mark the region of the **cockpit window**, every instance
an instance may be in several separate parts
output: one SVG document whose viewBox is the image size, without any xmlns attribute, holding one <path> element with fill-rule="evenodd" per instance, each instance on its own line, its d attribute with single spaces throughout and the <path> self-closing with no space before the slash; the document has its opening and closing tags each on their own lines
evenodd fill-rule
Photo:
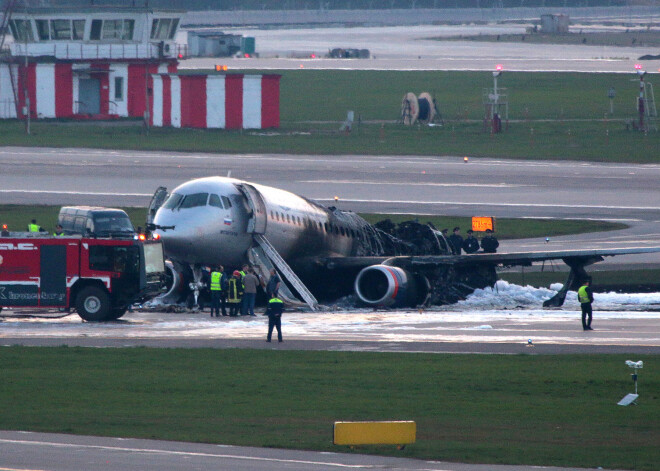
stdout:
<svg viewBox="0 0 660 471">
<path fill-rule="evenodd" d="M 228 197 L 224 196 L 222 196 L 222 200 L 224 204 L 225 208 L 229 209 L 229 208 L 233 207 L 232 206 L 231 202 Z"/>
<path fill-rule="evenodd" d="M 208 198 L 208 193 L 197 193 L 195 194 L 185 195 L 182 202 L 181 201 L 180 209 L 184 209 L 202 206 L 206 206 Z"/>
<path fill-rule="evenodd" d="M 215 194 L 211 194 L 209 198 L 209 205 L 215 207 L 219 208 L 224 209 L 222 202 L 219 196 Z"/>
<path fill-rule="evenodd" d="M 183 198 L 183 195 L 175 193 L 173 193 L 164 204 L 162 208 L 169 209 L 175 209 L 179 204 Z"/>
</svg>

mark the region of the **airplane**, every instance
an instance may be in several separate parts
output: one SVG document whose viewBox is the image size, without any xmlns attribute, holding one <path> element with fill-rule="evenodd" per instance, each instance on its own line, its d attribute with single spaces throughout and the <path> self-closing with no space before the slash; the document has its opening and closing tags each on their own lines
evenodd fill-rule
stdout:
<svg viewBox="0 0 660 471">
<path fill-rule="evenodd" d="M 361 305 L 376 307 L 416 307 L 454 303 L 478 289 L 495 286 L 498 267 L 528 266 L 537 261 L 562 260 L 570 267 L 567 283 L 554 297 L 544 302 L 544 306 L 562 306 L 568 289 L 577 289 L 581 280 L 588 276 L 584 267 L 614 255 L 660 252 L 660 247 L 549 251 L 538 252 L 453 255 L 442 233 L 431 226 L 414 222 L 403 223 L 395 233 L 389 233 L 370 224 L 355 213 L 324 206 L 312 200 L 284 190 L 228 177 L 215 176 L 191 180 L 176 187 L 170 195 L 163 186 L 157 189 L 149 207 L 147 226 L 163 243 L 171 276 L 170 288 L 162 299 L 166 302 L 179 302 L 187 297 L 189 305 L 196 305 L 204 284 L 202 266 L 237 268 L 249 262 L 264 276 L 274 267 L 285 281 L 280 291 L 286 302 L 301 304 L 300 297 L 313 309 L 318 309 L 319 300 L 330 301 L 353 294 Z"/>
</svg>

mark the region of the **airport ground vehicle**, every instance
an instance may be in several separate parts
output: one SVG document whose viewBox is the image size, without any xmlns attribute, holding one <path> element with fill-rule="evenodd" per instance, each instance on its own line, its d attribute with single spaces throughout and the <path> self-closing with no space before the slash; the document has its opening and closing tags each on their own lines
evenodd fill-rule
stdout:
<svg viewBox="0 0 660 471">
<path fill-rule="evenodd" d="M 0 308 L 5 307 L 19 308 L 32 307 L 75 309 L 85 321 L 106 321 L 120 318 L 132 303 L 139 302 L 159 294 L 163 285 L 165 272 L 162 244 L 158 241 L 148 240 L 86 238 L 78 236 L 65 236 L 61 237 L 38 235 L 32 236 L 28 233 L 9 233 L 8 237 L 0 237 Z"/>
<path fill-rule="evenodd" d="M 60 209 L 58 220 L 58 224 L 62 226 L 64 233 L 68 235 L 78 234 L 84 236 L 90 235 L 100 237 L 122 237 L 131 238 L 135 236 L 136 232 L 126 212 L 120 209 L 112 208 L 84 206 L 65 206 Z"/>
</svg>

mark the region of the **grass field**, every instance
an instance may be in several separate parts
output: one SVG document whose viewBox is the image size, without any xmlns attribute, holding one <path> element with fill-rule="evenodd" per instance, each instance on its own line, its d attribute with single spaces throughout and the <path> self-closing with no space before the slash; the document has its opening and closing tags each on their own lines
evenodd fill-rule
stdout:
<svg viewBox="0 0 660 471">
<path fill-rule="evenodd" d="M 2 371 L 0 429 L 26 430 L 348 452 L 348 448 L 332 446 L 332 423 L 337 420 L 416 420 L 419 440 L 401 452 L 392 447 L 363 447 L 356 451 L 427 459 L 472 462 L 656 470 L 660 457 L 660 375 L 657 368 L 645 368 L 640 375 L 640 406 L 626 408 L 615 405 L 633 386 L 622 355 L 544 356 L 453 355 L 239 350 L 33 348 L 9 347 L 0 349 Z M 656 357 L 639 356 L 647 365 L 652 366 Z"/>
<path fill-rule="evenodd" d="M 656 163 L 660 140 L 660 132 L 644 133 L 626 130 L 624 120 L 634 118 L 638 84 L 630 82 L 636 74 L 524 73 L 506 71 L 499 82 L 500 87 L 508 88 L 510 115 L 509 131 L 495 136 L 483 130 L 482 88 L 492 87 L 492 76 L 486 72 L 353 71 L 281 70 L 281 129 L 274 131 L 238 131 L 175 129 L 152 129 L 148 134 L 139 125 L 107 126 L 90 124 L 35 122 L 31 136 L 24 135 L 22 122 L 10 121 L 0 122 L 0 140 L 4 145 L 69 147 L 244 153 L 248 152 L 310 154 L 439 155 L 537 159 L 565 159 L 595 161 Z M 445 124 L 441 127 L 405 127 L 395 124 L 400 112 L 401 99 L 407 91 L 429 91 L 437 98 Z M 354 110 L 361 121 L 349 135 L 337 131 L 345 118 L 347 110 Z M 614 114 L 609 116 L 609 87 L 615 87 Z"/>
<path fill-rule="evenodd" d="M 592 232 L 597 232 L 622 229 L 629 227 L 624 224 L 604 221 L 576 220 L 519 219 L 497 219 L 496 224 L 497 237 L 504 239 L 554 236 Z M 52 232 L 56 223 L 60 206 L 44 206 L 0 205 L 0 224 L 8 224 L 10 230 L 24 231 L 31 219 L 35 218 L 42 227 Z M 423 223 L 430 221 L 438 228 L 461 226 L 464 233 L 471 225 L 471 218 L 465 217 L 446 217 L 430 215 L 401 215 L 361 214 L 368 222 L 375 223 L 387 218 L 396 223 L 417 219 Z M 146 208 L 127 207 L 123 208 L 131 219 L 135 227 L 144 227 L 146 216 Z"/>
</svg>

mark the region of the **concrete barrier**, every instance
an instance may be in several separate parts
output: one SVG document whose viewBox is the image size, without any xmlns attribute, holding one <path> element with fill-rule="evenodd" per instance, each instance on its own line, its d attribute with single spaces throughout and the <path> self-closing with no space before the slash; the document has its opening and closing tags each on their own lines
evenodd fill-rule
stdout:
<svg viewBox="0 0 660 471">
<path fill-rule="evenodd" d="M 403 446 L 404 445 L 414 443 L 416 439 L 416 422 L 412 421 L 365 421 L 361 422 L 334 422 L 334 438 L 333 443 L 336 445 L 358 445 L 387 444 Z"/>
</svg>

